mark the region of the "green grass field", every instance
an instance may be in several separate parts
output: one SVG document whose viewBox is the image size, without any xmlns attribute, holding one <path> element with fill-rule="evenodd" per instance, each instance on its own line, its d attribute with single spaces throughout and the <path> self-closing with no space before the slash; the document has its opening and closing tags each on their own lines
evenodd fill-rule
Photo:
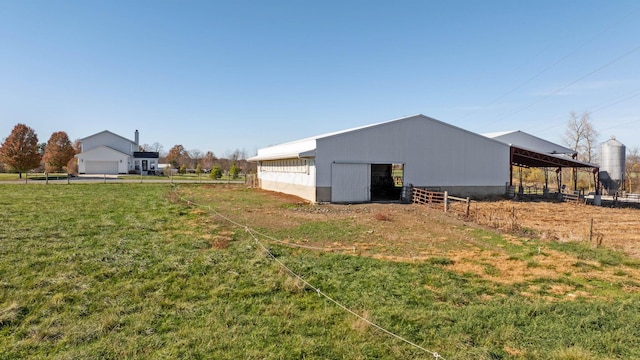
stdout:
<svg viewBox="0 0 640 360">
<path fill-rule="evenodd" d="M 180 201 L 170 184 L 106 184 L 38 185 L 0 184 L 0 359 L 419 359 L 434 359 L 431 354 L 380 331 L 317 294 L 272 259 L 248 233 L 213 215 L 204 207 L 194 207 Z M 325 253 L 268 245 L 277 260 L 344 306 L 406 340 L 450 359 L 640 359 L 640 294 L 625 288 L 630 282 L 577 284 L 573 277 L 536 280 L 541 290 L 570 281 L 573 286 L 599 287 L 598 296 L 567 301 L 545 297 L 523 297 L 520 290 L 530 284 L 507 285 L 489 282 L 471 274 L 456 274 L 444 268 L 446 258 L 422 263 L 399 263 L 343 254 Z M 216 186 L 193 185 L 178 187 L 178 194 L 221 211 L 233 219 L 242 219 L 242 208 L 270 206 L 265 194 L 240 187 L 235 191 L 218 192 Z M 336 238 L 353 230 L 346 221 L 327 224 L 309 224 L 310 231 L 331 231 Z M 477 232 L 478 240 L 486 238 L 486 232 Z M 623 263 L 625 258 L 618 254 L 612 257 Z M 492 241 L 499 241 L 500 236 L 492 234 Z"/>
</svg>

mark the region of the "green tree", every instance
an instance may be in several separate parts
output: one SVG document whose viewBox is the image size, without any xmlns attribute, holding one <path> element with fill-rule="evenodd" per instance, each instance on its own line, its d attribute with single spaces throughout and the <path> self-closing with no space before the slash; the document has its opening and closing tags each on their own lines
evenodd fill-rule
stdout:
<svg viewBox="0 0 640 360">
<path fill-rule="evenodd" d="M 202 169 L 200 164 L 198 163 L 196 167 L 196 171 L 195 169 L 197 175 L 200 175 L 202 173 Z"/>
<path fill-rule="evenodd" d="M 184 165 L 181 165 L 179 169 L 179 173 L 182 175 L 186 174 L 186 165 L 182 164 Z"/>
<path fill-rule="evenodd" d="M 213 179 L 220 179 L 222 176 L 222 171 L 220 165 L 216 165 L 218 164 L 214 165 L 211 171 L 210 177 Z"/>
<path fill-rule="evenodd" d="M 233 179 L 237 179 L 239 176 L 239 167 L 235 164 L 237 163 L 233 162 L 229 170 L 229 174 Z"/>
<path fill-rule="evenodd" d="M 5 165 L 18 172 L 21 179 L 22 173 L 40 166 L 41 156 L 38 142 L 38 138 L 34 130 L 24 124 L 17 124 L 14 128 L 9 136 L 0 147 L 0 157 Z"/>
</svg>

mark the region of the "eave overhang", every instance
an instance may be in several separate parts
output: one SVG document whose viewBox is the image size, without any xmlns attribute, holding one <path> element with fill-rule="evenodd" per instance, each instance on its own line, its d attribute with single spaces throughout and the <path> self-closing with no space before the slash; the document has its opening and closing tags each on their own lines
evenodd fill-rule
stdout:
<svg viewBox="0 0 640 360">
<path fill-rule="evenodd" d="M 591 168 L 598 169 L 600 165 L 579 161 L 571 158 L 565 154 L 547 154 L 524 148 L 511 145 L 511 161 L 513 165 L 524 167 L 536 167 L 540 168 L 545 167 L 576 168 Z"/>
</svg>

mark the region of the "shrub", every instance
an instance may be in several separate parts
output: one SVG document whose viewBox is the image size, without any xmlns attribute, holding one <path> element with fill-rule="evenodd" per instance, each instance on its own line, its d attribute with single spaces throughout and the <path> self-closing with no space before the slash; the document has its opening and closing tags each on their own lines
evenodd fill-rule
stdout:
<svg viewBox="0 0 640 360">
<path fill-rule="evenodd" d="M 214 179 L 220 179 L 222 176 L 222 171 L 219 165 L 215 165 L 212 169 L 210 175 L 211 178 Z"/>
<path fill-rule="evenodd" d="M 229 174 L 233 179 L 237 179 L 239 176 L 239 169 L 235 162 L 233 162 L 229 170 Z"/>
</svg>

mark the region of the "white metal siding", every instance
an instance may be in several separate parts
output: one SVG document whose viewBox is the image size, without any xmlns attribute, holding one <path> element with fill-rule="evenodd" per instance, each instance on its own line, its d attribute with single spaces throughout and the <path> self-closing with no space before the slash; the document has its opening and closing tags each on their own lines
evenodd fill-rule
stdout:
<svg viewBox="0 0 640 360">
<path fill-rule="evenodd" d="M 509 179 L 509 146 L 505 144 L 424 116 L 416 116 L 398 121 L 361 129 L 355 131 L 318 139 L 316 153 L 317 187 L 333 186 L 332 162 L 377 163 L 405 163 L 404 183 L 419 186 L 503 186 Z"/>
<path fill-rule="evenodd" d="M 370 200 L 370 164 L 355 164 L 333 163 L 331 169 L 331 202 L 339 203 L 340 202 L 366 202 Z"/>
<path fill-rule="evenodd" d="M 262 180 L 270 181 L 276 183 L 282 183 L 284 188 L 289 184 L 304 186 L 315 186 L 315 164 L 313 160 L 305 159 L 285 159 L 281 161 L 263 161 L 258 167 L 258 177 Z"/>
</svg>

